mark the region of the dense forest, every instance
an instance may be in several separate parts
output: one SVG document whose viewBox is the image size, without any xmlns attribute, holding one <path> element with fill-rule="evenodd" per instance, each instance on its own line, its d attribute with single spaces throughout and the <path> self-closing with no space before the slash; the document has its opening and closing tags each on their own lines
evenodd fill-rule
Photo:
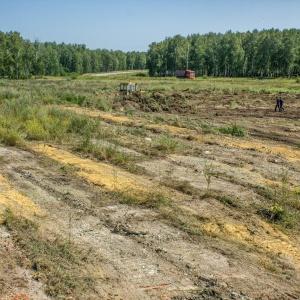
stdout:
<svg viewBox="0 0 300 300">
<path fill-rule="evenodd" d="M 229 31 L 224 34 L 219 33 L 195 34 L 184 37 L 179 35 L 168 37 L 162 42 L 152 42 L 147 52 L 123 52 L 104 49 L 90 50 L 85 45 L 48 42 L 42 43 L 37 40 L 33 42 L 22 38 L 19 32 L 11 32 L 5 33 L 0 31 L 0 77 L 15 78 L 15 79 L 37 77 L 48 75 L 63 75 L 71 73 L 80 74 L 135 69 L 149 69 L 150 76 L 170 76 L 174 75 L 175 70 L 189 68 L 195 70 L 197 75 L 247 77 L 258 76 L 265 77 L 291 76 L 300 74 L 300 29 L 290 29 L 281 31 L 277 29 L 261 30 L 255 30 L 242 33 Z"/>
<path fill-rule="evenodd" d="M 147 55 L 147 65 L 150 75 L 173 75 L 175 70 L 189 68 L 196 71 L 197 75 L 246 77 L 257 76 L 269 76 L 273 77 L 282 76 L 288 76 L 300 74 L 300 30 L 294 29 L 280 31 L 275 29 L 261 31 L 255 30 L 251 32 L 241 33 L 234 33 L 229 31 L 224 34 L 209 33 L 202 35 L 197 34 L 191 35 L 186 38 L 179 35 L 167 38 L 163 41 L 159 43 L 152 43 L 149 47 Z"/>
<path fill-rule="evenodd" d="M 0 31 L 0 77 L 5 77 L 17 79 L 23 78 L 38 77 L 48 75 L 64 75 L 68 73 L 74 73 L 79 74 L 88 73 L 105 72 L 118 70 L 141 69 L 146 69 L 146 52 L 129 52 L 125 53 L 121 51 L 116 51 L 104 49 L 91 50 L 87 49 L 85 45 L 75 44 L 58 44 L 51 42 L 42 43 L 37 40 L 33 42 L 22 38 L 19 32 L 14 32 L 4 33 Z"/>
</svg>

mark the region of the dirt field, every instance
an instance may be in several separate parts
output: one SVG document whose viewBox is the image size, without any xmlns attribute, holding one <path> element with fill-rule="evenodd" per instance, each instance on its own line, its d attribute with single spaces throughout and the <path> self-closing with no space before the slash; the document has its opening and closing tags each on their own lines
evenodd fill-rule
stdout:
<svg viewBox="0 0 300 300">
<path fill-rule="evenodd" d="M 136 168 L 134 172 L 107 161 L 97 161 L 93 157 L 73 151 L 67 145 L 33 142 L 23 149 L 1 145 L 0 150 L 0 207 L 2 211 L 8 207 L 14 212 L 38 223 L 43 234 L 55 239 L 61 237 L 73 243 L 81 250 L 89 253 L 89 260 L 81 266 L 82 274 L 89 274 L 94 280 L 95 284 L 85 297 L 72 294 L 57 299 L 164 299 L 182 300 L 207 299 L 300 299 L 300 255 L 299 218 L 292 213 L 286 220 L 275 219 L 275 208 L 300 207 L 299 185 L 300 179 L 300 94 L 285 95 L 285 112 L 274 112 L 274 95 L 241 93 L 216 95 L 212 92 L 186 91 L 167 95 L 174 100 L 157 110 L 146 111 L 149 118 L 145 117 L 145 104 L 132 96 L 117 104 L 112 113 L 76 106 L 62 107 L 93 118 L 101 118 L 104 127 L 117 128 L 120 132 L 118 151 L 127 153 L 135 159 L 132 163 Z M 25 258 L 12 233 L 3 225 L 0 229 L 0 286 L 0 299 L 53 299 L 44 291 L 45 281 L 36 279 L 36 275 L 30 263 L 24 263 Z M 248 135 L 240 136 L 224 134 L 213 129 L 229 126 L 236 124 L 245 129 Z M 176 140 L 178 146 L 175 151 L 161 151 L 155 144 L 162 137 Z M 157 92 L 152 97 L 165 98 L 167 93 Z M 144 135 L 132 135 L 133 130 L 143 130 Z M 195 122 L 203 125 L 201 131 L 192 126 Z M 95 144 L 112 145 L 105 141 L 95 140 Z M 144 155 L 154 149 L 159 153 L 150 156 Z M 189 99 L 188 105 L 181 105 L 183 99 Z M 130 109 L 135 109 L 133 114 L 124 114 Z M 211 175 L 209 187 L 206 175 Z"/>
</svg>

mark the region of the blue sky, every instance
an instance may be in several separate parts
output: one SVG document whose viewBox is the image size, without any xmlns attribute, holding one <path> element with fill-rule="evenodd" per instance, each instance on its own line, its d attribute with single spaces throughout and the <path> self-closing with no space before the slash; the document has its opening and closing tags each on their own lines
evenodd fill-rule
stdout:
<svg viewBox="0 0 300 300">
<path fill-rule="evenodd" d="M 242 32 L 274 28 L 281 29 L 300 28 L 300 0 L 105 0 L 0 0 L 0 32 L 18 31 L 23 38 L 33 41 L 37 39 L 42 42 L 73 43 L 84 44 L 90 49 L 107 49 L 127 51 L 147 51 L 149 44 L 162 41 L 167 37 L 171 37 L 178 34 L 185 36 L 196 33 L 203 34 L 210 32 L 223 33 L 229 30 Z"/>
</svg>

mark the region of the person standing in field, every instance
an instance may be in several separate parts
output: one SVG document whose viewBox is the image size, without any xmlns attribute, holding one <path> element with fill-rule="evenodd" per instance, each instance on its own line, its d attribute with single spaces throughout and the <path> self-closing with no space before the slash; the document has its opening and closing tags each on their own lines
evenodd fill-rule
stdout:
<svg viewBox="0 0 300 300">
<path fill-rule="evenodd" d="M 279 102 L 279 110 L 280 112 L 284 111 L 283 105 L 284 101 L 282 98 L 283 97 L 280 97 Z"/>
<path fill-rule="evenodd" d="M 279 99 L 280 98 L 276 97 L 276 101 L 275 112 L 278 110 L 276 109 L 280 110 L 280 106 Z"/>
</svg>

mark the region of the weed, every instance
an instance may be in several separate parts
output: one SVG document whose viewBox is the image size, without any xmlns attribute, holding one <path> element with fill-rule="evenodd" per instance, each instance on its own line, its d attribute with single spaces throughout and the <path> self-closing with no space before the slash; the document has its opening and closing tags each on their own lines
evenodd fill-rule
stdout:
<svg viewBox="0 0 300 300">
<path fill-rule="evenodd" d="M 248 135 L 246 131 L 242 128 L 239 126 L 235 124 L 231 125 L 233 126 L 223 127 L 219 127 L 218 130 L 222 133 L 227 134 L 231 134 L 229 135 L 235 136 L 244 137 Z"/>
<path fill-rule="evenodd" d="M 282 170 L 282 173 L 280 174 L 279 175 L 281 182 L 281 189 L 280 193 L 281 200 L 284 204 L 288 199 L 289 195 L 289 190 L 287 186 L 289 179 L 289 175 L 287 170 Z"/>
<path fill-rule="evenodd" d="M 207 134 L 215 133 L 216 131 L 216 130 L 213 126 L 206 124 L 201 124 L 200 126 L 202 133 Z"/>
<path fill-rule="evenodd" d="M 179 142 L 177 140 L 173 139 L 168 136 L 164 135 L 164 136 L 159 137 L 156 141 L 154 145 L 154 149 L 156 149 L 156 150 L 168 153 L 174 152 L 179 146 Z"/>
<path fill-rule="evenodd" d="M 230 103 L 230 109 L 234 109 L 238 107 L 238 104 L 237 103 L 233 101 L 233 102 Z"/>
<path fill-rule="evenodd" d="M 125 153 L 118 150 L 118 146 L 109 144 L 111 145 L 100 147 L 95 148 L 95 152 L 94 153 L 95 157 L 101 160 L 105 160 L 120 165 L 124 164 L 128 161 L 129 155 Z"/>
<path fill-rule="evenodd" d="M 183 126 L 183 124 L 180 118 L 181 117 L 175 116 L 172 122 L 171 123 L 172 126 L 181 127 Z"/>
<path fill-rule="evenodd" d="M 203 168 L 203 174 L 207 183 L 207 190 L 209 190 L 211 182 L 212 177 L 215 175 L 215 169 L 214 165 L 210 163 L 209 165 L 206 161 Z"/>
<path fill-rule="evenodd" d="M 299 196 L 300 194 L 300 188 L 298 187 L 296 188 L 295 188 L 293 192 L 295 196 Z"/>
<path fill-rule="evenodd" d="M 185 122 L 185 126 L 190 129 L 196 129 L 197 127 L 197 122 L 195 120 L 191 119 L 188 117 L 187 118 Z"/>
</svg>

